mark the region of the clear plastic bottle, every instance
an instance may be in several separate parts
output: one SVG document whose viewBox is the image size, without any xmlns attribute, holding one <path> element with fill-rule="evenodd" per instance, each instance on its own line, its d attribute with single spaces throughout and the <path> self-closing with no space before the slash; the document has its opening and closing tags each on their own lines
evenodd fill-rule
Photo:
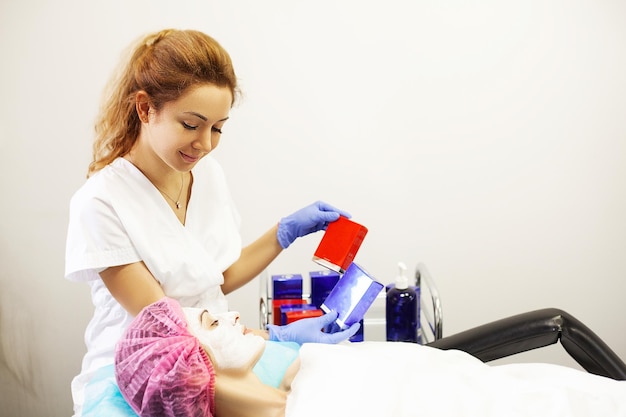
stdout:
<svg viewBox="0 0 626 417">
<path fill-rule="evenodd" d="M 409 286 L 406 274 L 406 265 L 401 262 L 398 263 L 399 273 L 393 285 L 388 286 L 386 297 L 386 341 L 409 342 L 418 343 L 418 296 L 414 286 Z"/>
</svg>

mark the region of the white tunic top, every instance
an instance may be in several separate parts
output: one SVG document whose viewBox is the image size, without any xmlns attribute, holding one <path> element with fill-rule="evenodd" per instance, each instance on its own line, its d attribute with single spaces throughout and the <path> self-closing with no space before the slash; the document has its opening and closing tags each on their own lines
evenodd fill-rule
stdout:
<svg viewBox="0 0 626 417">
<path fill-rule="evenodd" d="M 70 280 L 87 282 L 90 286 L 95 312 L 84 334 L 87 352 L 83 360 L 81 373 L 72 382 L 75 414 L 80 415 L 85 385 L 97 368 L 113 363 L 115 345 L 130 322 L 132 318 L 111 295 L 100 278 L 99 272 L 109 267 L 142 261 L 162 286 L 166 295 L 176 299 L 184 306 L 205 308 L 218 312 L 227 311 L 227 301 L 219 286 L 223 283 L 223 272 L 240 256 L 241 238 L 239 232 L 240 219 L 232 201 L 221 166 L 209 154 L 193 168 L 193 183 L 184 226 L 181 224 L 163 196 L 135 166 L 123 158 L 118 159 L 89 178 L 71 199 L 66 252 L 65 277 Z"/>
</svg>

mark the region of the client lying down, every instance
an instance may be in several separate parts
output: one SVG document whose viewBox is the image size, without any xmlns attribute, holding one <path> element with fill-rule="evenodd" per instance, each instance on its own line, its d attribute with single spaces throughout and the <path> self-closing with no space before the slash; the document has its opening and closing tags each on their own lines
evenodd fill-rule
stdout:
<svg viewBox="0 0 626 417">
<path fill-rule="evenodd" d="M 234 313 L 214 317 L 205 310 L 182 308 L 175 300 L 164 298 L 145 309 L 136 317 L 117 347 L 115 372 L 120 391 L 133 410 L 141 416 L 206 416 L 229 417 L 247 416 L 328 417 L 355 415 L 380 417 L 385 416 L 626 416 L 626 381 L 618 381 L 555 365 L 529 364 L 490 366 L 463 352 L 441 350 L 409 343 L 371 342 L 334 344 L 269 342 L 261 335 L 246 331 Z"/>
</svg>

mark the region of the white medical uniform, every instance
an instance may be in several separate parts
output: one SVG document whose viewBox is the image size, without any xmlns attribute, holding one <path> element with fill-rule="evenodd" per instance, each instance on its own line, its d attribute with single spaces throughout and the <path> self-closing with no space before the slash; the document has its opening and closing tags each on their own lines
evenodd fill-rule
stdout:
<svg viewBox="0 0 626 417">
<path fill-rule="evenodd" d="M 181 224 L 163 196 L 141 172 L 127 160 L 119 158 L 89 178 L 71 199 L 66 252 L 65 277 L 71 281 L 87 282 L 90 286 L 95 312 L 84 334 L 87 352 L 83 360 L 81 373 L 71 382 L 75 416 L 81 416 L 85 385 L 98 368 L 113 363 L 115 345 L 130 322 L 132 318 L 111 295 L 98 274 L 108 267 L 143 261 L 169 297 L 175 298 L 184 306 L 205 308 L 218 312 L 228 311 L 227 301 L 219 286 L 224 282 L 222 272 L 238 258 L 241 252 L 240 219 L 232 200 L 221 166 L 210 155 L 203 158 L 193 169 L 193 183 L 184 226 Z"/>
</svg>

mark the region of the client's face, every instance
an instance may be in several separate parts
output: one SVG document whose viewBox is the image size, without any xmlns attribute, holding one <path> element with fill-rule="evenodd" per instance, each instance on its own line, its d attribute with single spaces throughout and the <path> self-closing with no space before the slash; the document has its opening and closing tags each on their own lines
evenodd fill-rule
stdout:
<svg viewBox="0 0 626 417">
<path fill-rule="evenodd" d="M 184 308 L 190 331 L 196 336 L 212 359 L 216 368 L 225 369 L 245 370 L 253 367 L 262 353 L 266 342 L 262 337 L 246 332 L 245 326 L 240 324 L 238 313 L 234 312 L 219 314 L 212 314 L 205 310 L 197 308 Z"/>
</svg>

